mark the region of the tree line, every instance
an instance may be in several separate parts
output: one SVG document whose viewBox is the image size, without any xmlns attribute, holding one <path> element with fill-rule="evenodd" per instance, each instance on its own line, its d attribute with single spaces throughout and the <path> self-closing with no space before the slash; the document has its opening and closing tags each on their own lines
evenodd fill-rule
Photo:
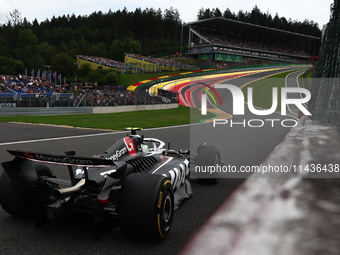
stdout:
<svg viewBox="0 0 340 255">
<path fill-rule="evenodd" d="M 237 13 L 232 12 L 228 7 L 223 13 L 218 8 L 208 9 L 201 8 L 198 13 L 197 18 L 199 20 L 201 20 L 220 17 L 239 21 L 278 29 L 292 32 L 314 36 L 321 37 L 321 31 L 319 28 L 319 24 L 311 20 L 306 19 L 302 22 L 297 20 L 292 20 L 290 17 L 288 20 L 284 17 L 280 17 L 277 12 L 274 17 L 268 12 L 263 12 L 255 5 L 250 12 L 241 10 Z"/>
<path fill-rule="evenodd" d="M 138 8 L 133 12 L 126 9 L 115 11 L 110 10 L 106 13 L 99 11 L 86 16 L 65 15 L 48 19 L 39 23 L 36 19 L 31 23 L 16 9 L 7 16 L 8 20 L 5 24 L 0 25 L 0 74 L 12 74 L 23 73 L 24 69 L 46 70 L 47 68 L 71 77 L 76 69 L 75 61 L 76 55 L 88 55 L 105 57 L 124 62 L 124 53 L 134 53 L 148 56 L 163 53 L 173 53 L 180 50 L 182 31 L 183 27 L 183 42 L 184 50 L 188 42 L 188 27 L 183 26 L 178 9 L 171 8 L 163 10 L 150 8 L 144 10 Z M 268 13 L 263 13 L 255 6 L 251 12 L 241 12 L 234 14 L 228 9 L 223 13 L 217 8 L 211 9 L 200 9 L 197 16 L 199 20 L 214 17 L 224 17 L 261 25 L 270 26 L 284 30 L 290 26 L 300 30 L 293 31 L 313 35 L 321 34 L 315 22 L 305 22 L 301 23 L 285 21 L 285 18 L 276 16 L 272 18 Z M 299 25 L 291 25 L 296 23 Z"/>
<path fill-rule="evenodd" d="M 138 7 L 134 12 L 130 12 L 125 9 L 114 12 L 110 10 L 106 13 L 99 11 L 85 16 L 65 15 L 57 17 L 53 16 L 51 20 L 47 19 L 39 23 L 36 18 L 33 22 L 28 22 L 26 18 L 22 18 L 20 13 L 17 9 L 10 13 L 7 23 L 0 25 L 0 73 L 11 73 L 18 70 L 22 73 L 24 67 L 30 70 L 44 69 L 46 65 L 57 71 L 66 75 L 71 75 L 75 69 L 75 55 L 88 55 L 105 57 L 124 62 L 124 52 L 149 55 L 180 50 L 181 30 L 181 22 L 178 10 L 171 7 L 165 11 L 152 9 L 142 10 Z"/>
</svg>

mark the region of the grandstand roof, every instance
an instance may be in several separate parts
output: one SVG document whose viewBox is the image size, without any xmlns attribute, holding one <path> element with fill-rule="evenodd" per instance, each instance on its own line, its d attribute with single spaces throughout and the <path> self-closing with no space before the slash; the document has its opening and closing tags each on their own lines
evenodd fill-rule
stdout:
<svg viewBox="0 0 340 255">
<path fill-rule="evenodd" d="M 320 39 L 320 38 L 312 36 L 281 30 L 253 24 L 223 18 L 217 17 L 219 18 L 213 18 L 197 21 L 191 22 L 184 24 L 187 26 L 197 26 L 202 28 L 217 29 L 223 30 L 228 29 L 228 30 L 233 29 L 246 32 L 250 32 L 254 34 L 258 34 L 262 35 L 279 37 L 284 39 L 297 41 L 316 40 Z"/>
</svg>

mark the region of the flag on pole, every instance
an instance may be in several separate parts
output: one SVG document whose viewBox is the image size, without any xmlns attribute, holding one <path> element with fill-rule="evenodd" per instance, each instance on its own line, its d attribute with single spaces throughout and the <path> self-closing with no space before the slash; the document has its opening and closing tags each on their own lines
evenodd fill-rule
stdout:
<svg viewBox="0 0 340 255">
<path fill-rule="evenodd" d="M 63 83 L 64 86 L 64 90 L 66 87 L 66 76 L 64 76 L 64 85 Z"/>
<path fill-rule="evenodd" d="M 40 78 L 40 70 L 38 70 L 37 73 L 37 78 L 41 79 Z"/>
<path fill-rule="evenodd" d="M 42 73 L 42 79 L 45 80 L 46 78 L 46 71 L 45 69 Z"/>
<path fill-rule="evenodd" d="M 57 74 L 56 70 L 53 74 L 54 80 L 54 84 L 57 85 Z"/>
<path fill-rule="evenodd" d="M 61 87 L 61 74 L 59 74 L 58 77 L 58 81 Z"/>
<path fill-rule="evenodd" d="M 31 77 L 34 77 L 34 69 L 32 69 L 31 73 Z"/>
</svg>

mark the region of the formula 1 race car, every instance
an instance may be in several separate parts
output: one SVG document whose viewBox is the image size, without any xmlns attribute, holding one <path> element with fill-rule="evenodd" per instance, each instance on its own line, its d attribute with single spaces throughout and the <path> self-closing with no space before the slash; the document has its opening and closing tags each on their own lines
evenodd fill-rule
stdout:
<svg viewBox="0 0 340 255">
<path fill-rule="evenodd" d="M 95 221 L 114 220 L 120 229 L 127 235 L 155 240 L 163 240 L 169 234 L 173 220 L 174 212 L 182 202 L 193 194 L 190 183 L 190 165 L 197 163 L 201 165 L 211 165 L 222 164 L 220 153 L 215 146 L 200 145 L 196 155 L 187 150 L 170 150 L 163 141 L 151 138 L 145 138 L 136 133 L 141 128 L 126 128 L 131 131 L 128 135 L 117 141 L 103 153 L 88 158 L 75 156 L 75 151 L 66 151 L 63 156 L 21 151 L 7 151 L 15 157 L 12 161 L 1 163 L 4 170 L 0 178 L 0 202 L 2 207 L 7 213 L 18 217 L 35 219 L 37 229 L 54 220 L 62 219 L 72 212 L 78 212 L 91 215 Z M 70 180 L 58 179 L 46 165 L 37 163 L 38 162 L 48 163 L 67 166 L 70 176 Z"/>
</svg>

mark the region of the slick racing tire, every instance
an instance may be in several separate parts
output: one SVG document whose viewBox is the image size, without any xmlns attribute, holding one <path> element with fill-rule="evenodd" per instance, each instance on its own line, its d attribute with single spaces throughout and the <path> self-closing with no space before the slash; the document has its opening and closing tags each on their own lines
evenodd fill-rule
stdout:
<svg viewBox="0 0 340 255">
<path fill-rule="evenodd" d="M 158 241 L 164 240 L 169 233 L 172 225 L 174 214 L 174 195 L 171 182 L 166 177 L 155 174 L 141 173 L 135 174 L 136 173 L 128 175 L 124 181 L 121 189 L 119 193 L 118 211 L 119 225 L 123 233 L 129 236 L 146 239 Z"/>
<path fill-rule="evenodd" d="M 15 190 L 5 170 L 0 177 L 0 202 L 2 207 L 5 211 L 13 216 L 21 218 L 32 219 L 34 216 L 34 207 L 33 202 L 26 199 L 23 197 L 27 194 L 19 194 Z M 35 171 L 37 175 L 37 183 L 39 183 L 39 178 L 45 176 L 49 177 L 53 177 L 51 170 L 47 167 L 43 165 L 37 165 L 32 169 L 26 171 Z"/>
<path fill-rule="evenodd" d="M 206 167 L 216 166 L 221 164 L 221 158 L 220 153 L 217 147 L 213 146 L 204 146 L 206 145 L 199 147 L 197 156 L 195 160 L 195 166 Z M 200 178 L 199 176 L 198 180 L 200 183 L 209 184 L 216 184 L 218 181 L 218 175 L 217 173 L 203 172 L 205 173 L 200 173 Z"/>
</svg>

